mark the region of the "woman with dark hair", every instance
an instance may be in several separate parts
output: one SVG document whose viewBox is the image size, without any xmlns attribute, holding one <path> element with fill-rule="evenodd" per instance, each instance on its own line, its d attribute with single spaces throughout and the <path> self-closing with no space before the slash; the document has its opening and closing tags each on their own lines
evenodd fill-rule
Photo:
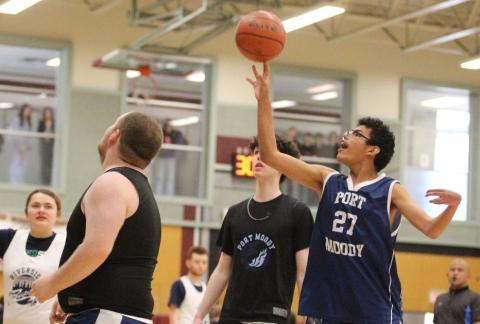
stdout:
<svg viewBox="0 0 480 324">
<path fill-rule="evenodd" d="M 40 161 L 41 183 L 44 185 L 51 185 L 51 178 L 53 162 L 54 138 L 52 137 L 45 137 L 40 139 Z M 43 108 L 42 117 L 39 122 L 37 131 L 42 133 L 51 134 L 55 134 L 55 120 L 54 111 L 52 107 L 47 106 Z"/>
<path fill-rule="evenodd" d="M 27 159 L 27 153 L 31 148 L 31 139 L 25 135 L 17 134 L 13 135 L 9 135 L 8 138 L 12 150 L 9 171 L 9 182 L 15 184 L 24 184 L 26 179 Z M 31 119 L 32 111 L 32 107 L 28 104 L 23 104 L 20 109 L 18 116 L 14 119 L 12 121 L 8 128 L 11 131 L 31 131 L 32 127 Z"/>
<path fill-rule="evenodd" d="M 32 282 L 42 276 L 50 274 L 57 270 L 65 240 L 65 235 L 56 233 L 53 230 L 56 220 L 60 216 L 61 204 L 59 197 L 52 191 L 45 189 L 36 189 L 29 194 L 26 201 L 25 212 L 28 228 L 22 229 L 6 229 L 0 230 L 0 256 L 3 260 L 4 306 L 4 323 L 14 324 L 49 323 L 50 313 L 54 299 L 41 304 L 30 294 Z"/>
</svg>

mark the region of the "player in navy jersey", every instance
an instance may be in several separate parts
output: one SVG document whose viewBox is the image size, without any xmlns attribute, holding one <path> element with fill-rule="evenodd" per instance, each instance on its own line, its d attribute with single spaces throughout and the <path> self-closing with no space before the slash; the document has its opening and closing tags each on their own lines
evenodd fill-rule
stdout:
<svg viewBox="0 0 480 324">
<path fill-rule="evenodd" d="M 402 317 L 400 283 L 397 275 L 394 252 L 394 247 L 400 219 L 399 215 L 403 215 L 419 230 L 430 238 L 437 238 L 449 224 L 461 200 L 461 196 L 455 192 L 443 189 L 428 190 L 425 196 L 434 196 L 430 203 L 447 205 L 443 212 L 433 219 L 414 203 L 404 188 L 394 179 L 378 174 L 389 162 L 394 152 L 394 135 L 380 119 L 362 118 L 355 129 L 345 132 L 341 140 L 336 158 L 350 169 L 349 175 L 344 175 L 324 166 L 309 164 L 279 152 L 276 147 L 269 94 L 270 71 L 268 63 L 264 63 L 262 75 L 253 67 L 254 79 L 246 79 L 252 84 L 258 104 L 258 131 L 262 160 L 295 181 L 315 191 L 320 198 L 315 225 L 312 236 L 306 274 L 300 300 L 299 314 L 308 316 L 307 323 L 353 323 L 370 324 L 401 323 Z"/>
</svg>

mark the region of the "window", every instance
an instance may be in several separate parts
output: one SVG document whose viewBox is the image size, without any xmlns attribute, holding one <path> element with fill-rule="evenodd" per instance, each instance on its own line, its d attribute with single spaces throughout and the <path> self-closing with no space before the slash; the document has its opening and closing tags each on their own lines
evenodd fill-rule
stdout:
<svg viewBox="0 0 480 324">
<path fill-rule="evenodd" d="M 351 87 L 352 81 L 344 76 L 339 76 L 320 71 L 308 70 L 297 67 L 281 66 L 275 66 L 272 81 L 273 103 L 275 125 L 277 134 L 297 143 L 301 154 L 301 159 L 309 163 L 316 163 L 324 165 L 336 170 L 340 170 L 340 165 L 336 158 L 339 140 L 343 130 L 349 128 L 351 104 Z M 285 193 L 290 194 L 311 206 L 317 206 L 318 198 L 314 192 L 292 181 L 288 180 L 281 186 Z"/>
<path fill-rule="evenodd" d="M 472 197 L 468 195 L 469 181 L 472 181 L 471 171 L 473 167 L 471 155 L 475 153 L 475 146 L 472 146 L 471 135 L 471 130 L 477 127 L 470 115 L 474 105 L 476 94 L 470 89 L 447 87 L 406 82 L 404 89 L 405 98 L 404 105 L 404 128 L 405 138 L 404 153 L 405 165 L 402 180 L 415 201 L 431 215 L 437 215 L 445 207 L 429 203 L 430 198 L 425 198 L 426 190 L 432 188 L 445 188 L 459 192 L 462 196 L 462 202 L 453 220 L 462 221 L 468 219 L 468 206 Z"/>
<path fill-rule="evenodd" d="M 214 151 L 208 148 L 212 143 L 213 134 L 208 133 L 211 124 L 210 89 L 209 85 L 211 70 L 210 62 L 206 60 L 176 56 L 165 56 L 154 54 L 138 53 L 134 55 L 129 51 L 118 52 L 124 56 L 125 62 L 141 62 L 132 70 L 128 70 L 125 74 L 125 91 L 124 103 L 126 111 L 140 111 L 148 114 L 155 118 L 163 129 L 164 141 L 160 153 L 152 162 L 147 171 L 154 192 L 160 200 L 166 196 L 170 202 L 177 199 L 179 203 L 201 203 L 210 198 L 209 191 L 209 176 L 211 168 L 206 168 L 214 156 L 208 153 Z"/>
<path fill-rule="evenodd" d="M 0 182 L 21 186 L 60 186 L 61 165 L 59 152 L 63 129 L 62 119 L 66 108 L 65 103 L 65 62 L 66 54 L 65 45 L 52 42 L 46 42 L 46 46 L 42 48 L 42 42 L 33 46 L 21 39 L 15 39 L 0 37 Z"/>
</svg>

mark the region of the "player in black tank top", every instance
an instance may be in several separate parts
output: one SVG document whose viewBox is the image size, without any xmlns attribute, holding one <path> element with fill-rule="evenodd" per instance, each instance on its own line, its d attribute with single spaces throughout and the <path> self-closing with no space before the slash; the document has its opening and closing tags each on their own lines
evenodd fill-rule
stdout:
<svg viewBox="0 0 480 324">
<path fill-rule="evenodd" d="M 145 114 L 135 112 L 122 115 L 106 131 L 98 147 L 104 173 L 95 180 L 81 197 L 70 218 L 67 228 L 67 239 L 61 259 L 59 270 L 51 276 L 41 278 L 33 283 L 32 293 L 40 302 L 57 294 L 62 308 L 66 313 L 79 313 L 68 317 L 66 323 L 75 323 L 75 317 L 90 309 L 101 309 L 111 311 L 125 315 L 134 321 L 136 317 L 148 320 L 152 319 L 153 301 L 151 294 L 151 283 L 160 245 L 161 225 L 159 211 L 151 188 L 143 171 L 157 154 L 162 142 L 162 133 L 156 122 Z M 91 322 L 82 322 L 83 324 L 96 323 L 94 317 Z"/>
</svg>

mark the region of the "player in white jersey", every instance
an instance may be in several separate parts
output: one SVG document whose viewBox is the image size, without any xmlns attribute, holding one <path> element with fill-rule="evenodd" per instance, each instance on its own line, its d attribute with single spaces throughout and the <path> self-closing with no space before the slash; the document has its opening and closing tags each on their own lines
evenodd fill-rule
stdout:
<svg viewBox="0 0 480 324">
<path fill-rule="evenodd" d="M 49 323 L 49 317 L 53 302 L 53 298 L 42 304 L 38 303 L 36 299 L 30 293 L 31 287 L 34 280 L 42 276 L 50 274 L 57 270 L 60 258 L 65 242 L 65 235 L 52 232 L 57 217 L 60 215 L 61 205 L 60 200 L 56 194 L 49 190 L 43 189 L 37 189 L 30 193 L 26 201 L 25 212 L 29 228 L 16 230 L 12 229 L 0 230 L 0 256 L 3 260 L 4 300 L 4 323 L 13 324 Z"/>
<path fill-rule="evenodd" d="M 171 324 L 191 324 L 193 320 L 198 307 L 205 293 L 206 285 L 202 278 L 206 271 L 208 266 L 208 253 L 205 248 L 197 246 L 192 246 L 187 253 L 187 258 L 185 262 L 188 272 L 187 274 L 183 276 L 172 284 L 168 305 L 170 309 L 169 319 Z M 209 324 L 209 316 L 207 315 L 202 322 L 204 324 Z"/>
</svg>

